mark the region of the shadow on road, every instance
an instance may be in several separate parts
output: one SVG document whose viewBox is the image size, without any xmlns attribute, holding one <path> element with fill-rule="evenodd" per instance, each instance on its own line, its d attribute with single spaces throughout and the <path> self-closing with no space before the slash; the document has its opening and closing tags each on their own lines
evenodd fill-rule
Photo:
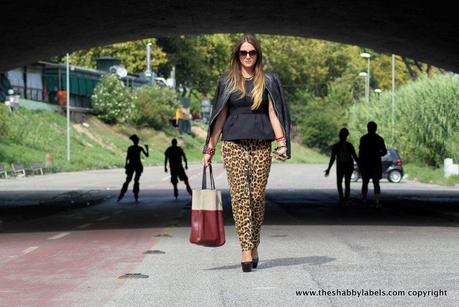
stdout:
<svg viewBox="0 0 459 307">
<path fill-rule="evenodd" d="M 280 258 L 274 259 L 260 260 L 260 263 L 258 267 L 258 270 L 266 269 L 276 267 L 283 267 L 301 265 L 321 265 L 337 260 L 334 258 L 323 256 L 309 256 L 307 257 L 300 257 Z M 206 269 L 210 271 L 217 270 L 232 270 L 238 268 L 240 268 L 240 264 L 234 265 L 224 266 L 208 269 Z"/>
<path fill-rule="evenodd" d="M 95 191 L 80 193 L 74 192 L 41 194 L 26 191 L 16 192 L 3 192 L 0 196 L 0 233 L 53 231 L 146 228 L 177 227 L 189 227 L 191 210 L 189 195 L 175 200 L 170 190 L 144 190 L 137 205 L 129 194 L 121 203 L 116 203 L 116 191 Z M 352 202 L 348 207 L 340 208 L 336 201 L 336 191 L 323 189 L 311 190 L 278 190 L 270 189 L 267 194 L 267 204 L 264 225 L 375 225 L 459 227 L 459 191 L 420 191 L 406 190 L 382 191 L 382 208 L 374 208 L 370 206 L 363 206 L 358 199 L 358 194 L 351 195 Z M 223 196 L 225 221 L 225 225 L 233 225 L 229 193 L 224 189 Z M 14 196 L 17 204 L 5 202 L 8 198 Z M 48 199 L 44 196 L 57 194 L 61 196 Z M 90 224 L 82 229 L 77 226 L 85 224 Z M 35 204 L 27 201 L 35 199 Z M 38 198 L 44 200 L 37 203 Z M 17 201 L 22 202 L 19 206 Z"/>
<path fill-rule="evenodd" d="M 381 198 L 382 208 L 374 208 L 371 198 L 366 206 L 360 201 L 359 194 L 353 194 L 349 206 L 340 207 L 332 190 L 307 190 L 281 191 L 270 191 L 267 195 L 267 199 L 270 204 L 267 208 L 265 224 L 314 225 L 382 225 L 405 226 L 440 226 L 455 227 L 459 226 L 459 191 L 422 191 L 404 190 L 384 191 Z M 286 214 L 275 215 L 276 207 Z"/>
</svg>

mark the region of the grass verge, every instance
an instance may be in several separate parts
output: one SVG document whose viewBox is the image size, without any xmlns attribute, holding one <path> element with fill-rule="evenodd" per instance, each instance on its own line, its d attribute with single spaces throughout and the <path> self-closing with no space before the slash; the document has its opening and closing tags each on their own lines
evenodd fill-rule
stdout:
<svg viewBox="0 0 459 307">
<path fill-rule="evenodd" d="M 126 125 L 108 125 L 93 116 L 89 116 L 85 124 L 72 124 L 70 133 L 71 137 L 70 148 L 71 161 L 67 161 L 66 117 L 56 113 L 21 109 L 16 112 L 8 114 L 7 123 L 9 127 L 8 136 L 0 138 L 0 163 L 4 163 L 9 171 L 11 163 L 15 162 L 23 164 L 26 168 L 30 167 L 31 163 L 36 161 L 46 165 L 46 155 L 50 154 L 53 158 L 53 166 L 46 171 L 51 172 L 74 171 L 96 169 L 119 168 L 124 166 L 127 148 L 133 143 L 129 140 L 129 135 L 136 134 L 140 137 L 140 145 L 148 144 L 150 149 L 150 157 L 142 159 L 145 166 L 162 165 L 164 161 L 164 152 L 171 144 L 172 138 L 176 138 L 186 153 L 189 163 L 199 163 L 202 158 L 202 147 L 205 141 L 203 137 L 206 127 L 197 125 L 201 132 L 196 135 L 183 134 L 170 125 L 160 132 L 147 127 L 143 128 L 137 128 Z M 292 144 L 292 158 L 286 163 L 327 163 L 328 157 L 297 144 Z M 213 161 L 222 161 L 220 148 L 219 144 Z"/>
<path fill-rule="evenodd" d="M 447 178 L 444 177 L 444 172 L 442 168 L 433 168 L 425 166 L 421 166 L 414 163 L 408 163 L 404 165 L 405 176 L 406 174 L 410 180 L 419 181 L 419 182 L 451 186 L 459 184 L 459 176 L 451 176 Z"/>
</svg>

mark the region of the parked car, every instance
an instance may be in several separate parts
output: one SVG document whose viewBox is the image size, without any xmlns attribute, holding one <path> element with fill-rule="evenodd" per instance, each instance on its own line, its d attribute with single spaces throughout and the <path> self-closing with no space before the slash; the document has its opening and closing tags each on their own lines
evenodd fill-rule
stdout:
<svg viewBox="0 0 459 307">
<path fill-rule="evenodd" d="M 404 175 L 403 167 L 401 158 L 396 149 L 388 149 L 387 154 L 381 158 L 383 171 L 382 178 L 387 178 L 390 182 L 397 183 L 401 182 Z M 355 182 L 359 180 L 361 177 L 360 171 L 356 163 L 354 161 L 354 171 L 351 177 L 351 181 Z"/>
</svg>

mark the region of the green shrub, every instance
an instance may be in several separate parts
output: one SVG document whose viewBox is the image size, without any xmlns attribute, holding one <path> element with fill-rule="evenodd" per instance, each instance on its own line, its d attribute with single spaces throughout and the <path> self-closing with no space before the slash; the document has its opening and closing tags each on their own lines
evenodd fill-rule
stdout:
<svg viewBox="0 0 459 307">
<path fill-rule="evenodd" d="M 361 102 L 353 106 L 349 112 L 349 125 L 353 139 L 357 141 L 356 137 L 366 133 L 366 125 L 369 120 L 375 120 L 378 125 L 378 134 L 384 137 L 388 146 L 398 148 L 403 158 L 408 161 L 416 161 L 435 167 L 442 165 L 444 159 L 448 157 L 459 161 L 458 143 L 459 139 L 458 130 L 459 132 L 459 78 L 453 75 L 440 75 L 431 79 L 423 78 L 418 81 L 409 83 L 399 88 L 396 93 L 394 112 L 394 129 L 392 138 L 392 101 L 390 92 L 381 94 L 381 98 L 373 97 L 369 104 Z"/>
<path fill-rule="evenodd" d="M 9 112 L 6 106 L 2 105 L 0 105 L 0 138 L 6 138 L 10 135 L 9 116 Z"/>
<path fill-rule="evenodd" d="M 301 139 L 304 144 L 311 148 L 315 148 L 319 150 L 323 153 L 329 153 L 332 144 L 338 141 L 338 134 L 340 129 L 346 125 L 347 120 L 345 110 L 353 101 L 352 91 L 350 87 L 343 83 L 330 83 L 328 87 L 328 95 L 324 97 L 316 97 L 307 92 L 301 92 L 296 99 L 304 104 L 297 103 L 292 106 L 292 115 L 296 128 L 300 130 L 302 135 Z"/>
<path fill-rule="evenodd" d="M 134 108 L 133 102 L 135 98 L 133 92 L 127 89 L 124 85 L 115 75 L 110 74 L 104 76 L 96 87 L 92 97 L 92 105 L 98 117 L 104 121 L 111 124 L 118 123 L 124 123 L 130 118 Z"/>
<path fill-rule="evenodd" d="M 177 95 L 174 90 L 157 86 L 144 86 L 136 91 L 134 106 L 135 104 L 135 110 L 132 116 L 131 121 L 138 126 L 148 126 L 160 130 L 164 129 L 168 125 L 168 121 L 175 112 L 177 102 Z"/>
</svg>

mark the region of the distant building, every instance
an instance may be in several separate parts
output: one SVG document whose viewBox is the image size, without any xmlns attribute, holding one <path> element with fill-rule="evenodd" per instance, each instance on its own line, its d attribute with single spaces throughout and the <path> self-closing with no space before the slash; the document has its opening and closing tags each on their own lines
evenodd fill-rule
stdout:
<svg viewBox="0 0 459 307">
<path fill-rule="evenodd" d="M 18 96 L 24 101 L 33 102 L 45 103 L 56 107 L 66 105 L 66 64 L 43 61 L 38 62 L 19 68 L 11 70 L 5 73 L 0 75 L 0 101 L 5 101 L 9 89 L 13 89 Z M 88 110 L 92 109 L 91 100 L 94 90 L 102 76 L 111 73 L 118 74 L 126 86 L 135 88 L 152 83 L 143 73 L 128 73 L 120 64 L 119 60 L 111 57 L 102 57 L 97 60 L 97 69 L 93 69 L 71 65 L 70 76 L 70 107 L 75 109 Z M 161 78 L 155 78 L 154 83 L 160 86 L 170 86 L 162 82 Z M 20 105 L 27 105 L 27 102 Z"/>
</svg>

